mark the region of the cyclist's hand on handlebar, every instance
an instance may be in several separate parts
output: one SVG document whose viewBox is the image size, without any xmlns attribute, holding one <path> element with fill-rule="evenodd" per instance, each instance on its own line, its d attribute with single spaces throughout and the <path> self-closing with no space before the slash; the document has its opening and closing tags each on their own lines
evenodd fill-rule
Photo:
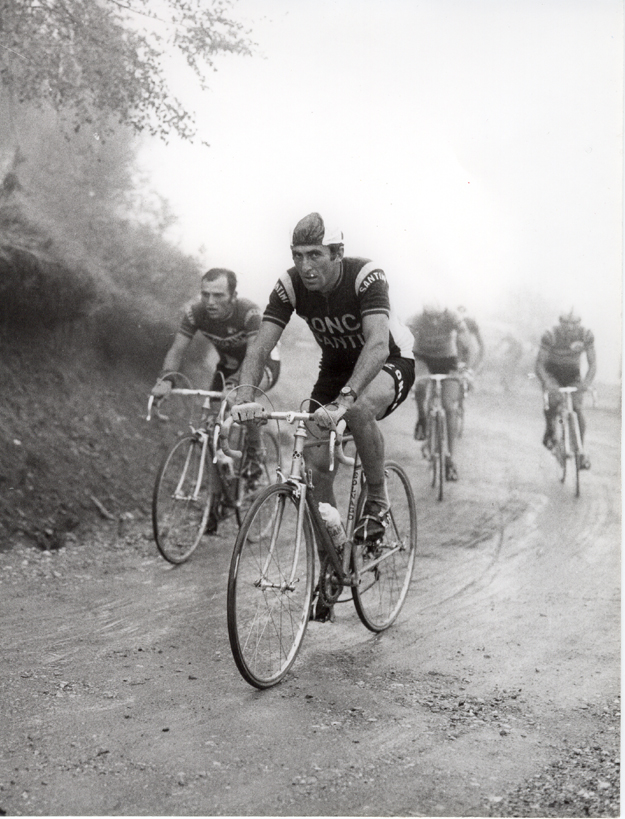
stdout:
<svg viewBox="0 0 625 819">
<path fill-rule="evenodd" d="M 262 404 L 254 401 L 250 402 L 235 404 L 231 407 L 231 415 L 234 420 L 239 422 L 250 421 L 261 421 L 265 419 L 266 415 L 266 411 Z"/>
<path fill-rule="evenodd" d="M 161 399 L 167 396 L 171 392 L 173 384 L 168 380 L 158 379 L 151 391 L 151 395 L 157 399 Z"/>
<path fill-rule="evenodd" d="M 335 429 L 337 425 L 347 412 L 347 408 L 336 403 L 332 403 L 318 408 L 314 414 L 314 422 L 320 427 L 326 429 Z"/>
</svg>

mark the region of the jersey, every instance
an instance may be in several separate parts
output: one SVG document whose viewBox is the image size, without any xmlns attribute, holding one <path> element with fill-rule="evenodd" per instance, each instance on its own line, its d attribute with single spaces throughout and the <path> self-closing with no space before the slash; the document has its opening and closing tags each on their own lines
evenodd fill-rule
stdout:
<svg viewBox="0 0 625 819">
<path fill-rule="evenodd" d="M 384 271 L 370 260 L 356 257 L 345 257 L 342 261 L 339 279 L 330 293 L 307 290 L 294 266 L 280 276 L 270 296 L 263 318 L 284 328 L 294 312 L 305 320 L 322 351 L 320 367 L 323 371 L 342 372 L 351 372 L 365 344 L 362 324 L 363 318 L 369 315 L 382 314 L 389 318 L 389 357 L 413 358 L 411 334 L 407 327 L 398 320 L 390 305 L 388 284 Z"/>
<path fill-rule="evenodd" d="M 185 306 L 178 332 L 191 339 L 199 330 L 212 344 L 218 353 L 220 368 L 230 373 L 238 370 L 245 356 L 248 340 L 259 331 L 261 319 L 261 312 L 257 305 L 245 298 L 237 298 L 232 312 L 228 318 L 219 320 L 209 317 L 200 296 Z"/>
<path fill-rule="evenodd" d="M 415 338 L 415 351 L 416 355 L 428 358 L 445 358 L 458 357 L 458 348 L 457 337 L 459 332 L 467 332 L 466 324 L 460 315 L 450 310 L 445 310 L 439 314 L 422 313 L 409 320 L 408 324 Z"/>
<path fill-rule="evenodd" d="M 579 376 L 581 356 L 594 348 L 594 337 L 593 332 L 579 325 L 572 330 L 565 331 L 558 325 L 543 334 L 540 344 L 541 351 L 545 356 L 545 367 L 556 372 L 575 373 Z"/>
</svg>

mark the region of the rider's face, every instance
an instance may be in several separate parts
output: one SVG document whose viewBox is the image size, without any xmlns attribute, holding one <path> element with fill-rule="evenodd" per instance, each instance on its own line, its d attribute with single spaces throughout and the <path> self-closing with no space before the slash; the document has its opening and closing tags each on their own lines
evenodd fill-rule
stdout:
<svg viewBox="0 0 625 819">
<path fill-rule="evenodd" d="M 203 281 L 201 285 L 201 292 L 202 302 L 210 318 L 220 320 L 228 317 L 231 311 L 234 301 L 236 297 L 236 293 L 230 294 L 229 290 L 227 276 L 220 276 L 212 281 Z"/>
<path fill-rule="evenodd" d="M 565 337 L 569 338 L 574 337 L 578 323 L 576 322 L 565 321 L 561 320 L 561 328 Z"/>
<path fill-rule="evenodd" d="M 329 247 L 321 245 L 297 245 L 292 248 L 292 256 L 297 272 L 307 289 L 324 293 L 332 290 L 340 275 L 342 252 L 341 248 L 334 257 Z"/>
</svg>

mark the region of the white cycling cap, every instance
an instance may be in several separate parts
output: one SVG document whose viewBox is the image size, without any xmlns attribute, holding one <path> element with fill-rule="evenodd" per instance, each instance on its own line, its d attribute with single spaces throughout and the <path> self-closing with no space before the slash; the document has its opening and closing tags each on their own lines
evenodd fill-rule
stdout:
<svg viewBox="0 0 625 819">
<path fill-rule="evenodd" d="M 326 226 L 323 219 L 319 213 L 313 212 L 302 218 L 295 227 L 292 234 L 291 246 L 302 245 L 324 245 L 343 244 L 343 232 L 335 227 L 330 227 Z"/>
</svg>

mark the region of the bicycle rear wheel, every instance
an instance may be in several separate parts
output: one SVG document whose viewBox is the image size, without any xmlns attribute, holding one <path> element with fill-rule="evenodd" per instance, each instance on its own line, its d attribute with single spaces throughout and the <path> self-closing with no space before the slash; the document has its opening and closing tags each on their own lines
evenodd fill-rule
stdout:
<svg viewBox="0 0 625 819">
<path fill-rule="evenodd" d="M 281 465 L 280 448 L 277 436 L 273 431 L 263 428 L 261 440 L 264 453 L 264 459 L 261 466 L 262 472 L 257 474 L 248 458 L 243 446 L 244 455 L 240 466 L 237 490 L 239 517 L 239 525 L 253 502 L 263 492 L 265 488 L 277 482 L 277 469 Z"/>
<path fill-rule="evenodd" d="M 353 597 L 356 610 L 363 624 L 372 631 L 379 632 L 388 628 L 397 617 L 405 601 L 414 569 L 417 538 L 417 523 L 415 501 L 409 479 L 402 467 L 395 463 L 389 462 L 384 466 L 391 509 L 390 515 L 391 521 L 382 539 L 372 546 L 368 544 L 354 544 L 352 550 L 352 568 L 360 573 L 359 584 L 353 587 Z M 358 499 L 357 516 L 361 513 L 366 495 L 366 486 Z"/>
<path fill-rule="evenodd" d="M 227 618 L 230 643 L 235 662 L 243 678 L 258 689 L 268 688 L 283 679 L 295 660 L 307 629 L 312 600 L 314 581 L 314 537 L 307 508 L 303 509 L 304 518 L 299 547 L 297 543 L 297 527 L 299 503 L 293 487 L 282 484 L 269 487 L 254 501 L 240 528 L 235 544 L 230 567 L 227 598 Z"/>
<path fill-rule="evenodd" d="M 205 531 L 209 516 L 213 494 L 214 474 L 209 455 L 204 458 L 202 441 L 196 435 L 187 435 L 177 441 L 166 455 L 159 468 L 154 486 L 152 504 L 152 517 L 154 538 L 161 555 L 172 564 L 184 563 L 197 547 Z"/>
</svg>

